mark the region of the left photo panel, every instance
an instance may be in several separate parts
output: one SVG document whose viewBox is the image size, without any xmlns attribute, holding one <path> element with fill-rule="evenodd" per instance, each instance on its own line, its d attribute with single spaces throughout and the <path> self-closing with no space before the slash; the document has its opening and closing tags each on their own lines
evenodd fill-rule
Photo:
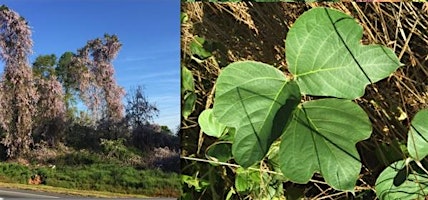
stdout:
<svg viewBox="0 0 428 200">
<path fill-rule="evenodd" d="M 96 0 L 82 1 L 58 1 L 50 0 L 27 2 L 5 0 L 0 5 L 0 199 L 17 198 L 150 198 L 175 199 L 181 196 L 180 165 L 179 151 L 180 143 L 178 135 L 180 120 L 180 38 L 180 1 L 160 0 L 135 1 L 131 0 L 101 2 Z"/>
</svg>

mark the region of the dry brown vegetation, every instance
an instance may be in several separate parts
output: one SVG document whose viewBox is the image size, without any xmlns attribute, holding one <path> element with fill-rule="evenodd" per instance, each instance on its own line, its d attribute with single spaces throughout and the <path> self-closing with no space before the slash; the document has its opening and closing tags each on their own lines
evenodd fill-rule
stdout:
<svg viewBox="0 0 428 200">
<path fill-rule="evenodd" d="M 362 44 L 382 44 L 394 50 L 403 65 L 396 72 L 387 78 L 373 85 L 367 87 L 365 95 L 356 101 L 367 113 L 373 123 L 373 132 L 369 140 L 358 143 L 357 147 L 363 160 L 363 166 L 356 191 L 365 191 L 374 195 L 374 184 L 380 172 L 393 161 L 386 159 L 377 159 L 375 153 L 387 154 L 381 146 L 393 147 L 392 142 L 396 140 L 402 143 L 406 140 L 410 121 L 417 111 L 428 107 L 428 3 L 306 3 L 261 3 L 241 2 L 239 3 L 183 3 L 181 10 L 188 15 L 188 20 L 181 25 L 182 64 L 191 70 L 195 80 L 197 99 L 195 110 L 189 118 L 182 121 L 182 156 L 203 158 L 205 148 L 215 140 L 201 133 L 197 123 L 197 117 L 201 111 L 212 106 L 213 100 L 213 86 L 220 70 L 232 62 L 240 60 L 253 60 L 271 64 L 288 74 L 284 44 L 286 33 L 296 19 L 305 11 L 313 7 L 323 6 L 337 9 L 354 17 L 364 29 Z M 320 177 L 315 176 L 311 182 L 303 186 L 307 198 L 326 199 L 349 198 L 349 194 L 333 190 L 326 185 Z M 217 191 L 225 190 L 213 195 L 213 189 L 197 193 L 202 199 L 206 199 L 227 194 L 228 188 L 233 186 L 234 180 L 234 167 L 219 166 L 214 169 L 219 171 L 215 180 L 222 182 L 214 186 Z M 191 42 L 195 36 L 203 37 L 211 44 L 206 47 L 213 52 L 213 57 L 199 62 L 192 59 L 189 47 Z M 182 173 L 190 176 L 204 172 L 204 164 L 182 159 Z"/>
</svg>

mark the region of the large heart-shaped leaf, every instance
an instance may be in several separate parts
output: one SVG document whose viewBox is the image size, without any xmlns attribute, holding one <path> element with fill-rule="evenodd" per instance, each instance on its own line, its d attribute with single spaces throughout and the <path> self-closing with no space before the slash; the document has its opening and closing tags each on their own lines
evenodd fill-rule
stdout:
<svg viewBox="0 0 428 200">
<path fill-rule="evenodd" d="M 428 175 L 421 170 L 413 161 L 408 165 L 404 162 L 406 161 L 402 160 L 393 163 L 380 174 L 376 182 L 376 186 L 375 187 L 377 196 L 380 200 L 401 199 L 418 199 L 423 200 L 428 194 Z"/>
<path fill-rule="evenodd" d="M 370 45 L 364 46 L 359 41 L 362 37 L 362 27 L 358 25 L 354 18 L 336 10 L 327 8 L 314 8 L 301 15 L 288 32 L 286 40 L 286 56 L 289 69 L 295 76 L 301 90 L 304 94 L 324 96 L 332 96 L 342 98 L 354 99 L 363 95 L 366 85 L 376 82 L 388 76 L 400 66 L 400 62 L 392 50 L 380 45 Z"/>
<path fill-rule="evenodd" d="M 285 177 L 296 183 L 307 183 L 316 171 L 321 173 L 327 183 L 335 189 L 352 191 L 356 183 L 361 167 L 360 158 L 355 146 L 356 142 L 366 139 L 370 136 L 372 128 L 369 120 L 365 112 L 356 104 L 350 100 L 336 99 L 323 99 L 321 100 L 309 101 L 299 105 L 292 120 L 283 135 L 279 153 L 281 169 Z"/>
<path fill-rule="evenodd" d="M 420 161 L 421 160 L 426 156 L 428 155 L 428 123 L 427 125 L 428 119 L 428 110 L 426 109 L 427 110 L 422 110 L 417 113 L 414 117 L 411 123 L 411 128 L 408 135 L 407 145 L 410 156 L 416 160 Z"/>
<path fill-rule="evenodd" d="M 237 163 L 244 167 L 249 167 L 262 159 L 266 154 L 272 142 L 280 136 L 290 116 L 292 111 L 300 101 L 300 92 L 296 83 L 288 81 L 282 72 L 269 65 L 261 63 L 249 61 L 232 63 L 222 71 L 217 80 L 216 85 L 216 93 L 213 110 L 214 117 L 221 123 L 236 128 L 236 132 L 232 148 L 232 152 Z"/>
</svg>

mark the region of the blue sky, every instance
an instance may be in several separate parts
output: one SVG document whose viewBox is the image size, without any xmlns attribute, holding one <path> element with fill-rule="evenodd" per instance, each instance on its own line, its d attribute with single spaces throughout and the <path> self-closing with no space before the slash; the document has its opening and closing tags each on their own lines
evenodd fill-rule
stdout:
<svg viewBox="0 0 428 200">
<path fill-rule="evenodd" d="M 2 0 L 0 4 L 4 4 L 24 17 L 32 28 L 33 49 L 34 53 L 30 57 L 31 64 L 38 55 L 51 54 L 56 54 L 58 58 L 66 51 L 74 52 L 85 45 L 87 41 L 99 37 L 103 37 L 104 33 L 116 34 L 123 45 L 117 57 L 113 63 L 116 72 L 115 76 L 118 84 L 127 90 L 138 85 L 144 86 L 144 92 L 149 101 L 155 103 L 160 111 L 159 117 L 154 119 L 155 124 L 166 125 L 171 129 L 176 130 L 180 122 L 180 39 L 180 26 L 179 22 L 180 2 L 176 0 Z M 0 63 L 0 69 L 3 73 L 3 63 Z"/>
</svg>

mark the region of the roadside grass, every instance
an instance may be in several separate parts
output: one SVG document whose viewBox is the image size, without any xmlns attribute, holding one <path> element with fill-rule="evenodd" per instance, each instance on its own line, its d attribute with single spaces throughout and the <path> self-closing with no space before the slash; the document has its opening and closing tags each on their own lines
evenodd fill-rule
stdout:
<svg viewBox="0 0 428 200">
<path fill-rule="evenodd" d="M 54 168 L 43 166 L 25 166 L 13 163 L 0 163 L 0 182 L 7 182 L 6 186 L 14 183 L 21 188 L 25 187 L 27 189 L 35 188 L 37 190 L 47 189 L 51 192 L 65 192 L 69 194 L 88 195 L 105 195 L 112 198 L 112 194 L 121 194 L 125 195 L 175 197 L 180 196 L 180 182 L 179 175 L 175 173 L 168 173 L 158 170 L 138 170 L 129 166 L 121 166 L 117 164 L 98 164 L 71 166 L 57 166 Z M 35 174 L 41 175 L 45 185 L 27 185 L 28 179 Z"/>
</svg>

